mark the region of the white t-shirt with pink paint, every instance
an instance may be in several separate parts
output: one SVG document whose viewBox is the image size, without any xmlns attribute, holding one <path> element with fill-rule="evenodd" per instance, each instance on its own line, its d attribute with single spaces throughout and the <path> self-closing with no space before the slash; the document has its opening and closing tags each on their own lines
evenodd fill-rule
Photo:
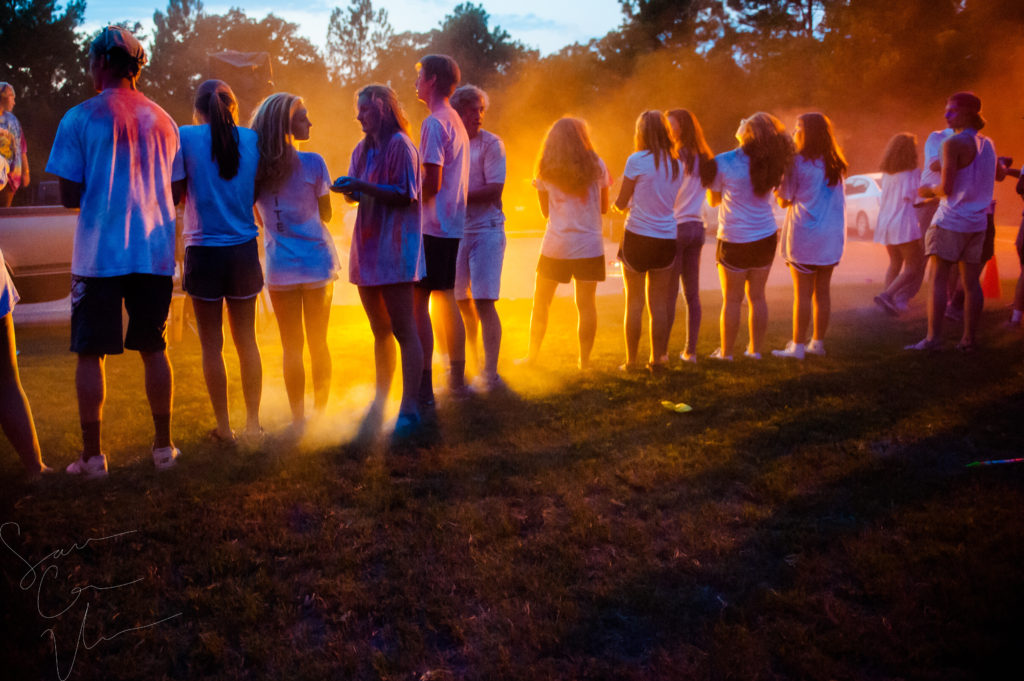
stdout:
<svg viewBox="0 0 1024 681">
<path fill-rule="evenodd" d="M 166 112 L 137 90 L 114 88 L 105 90 L 68 111 L 61 120 L 46 168 L 47 172 L 83 185 L 72 258 L 72 274 L 85 277 L 111 277 L 134 273 L 172 276 L 175 266 L 175 210 L 170 183 L 185 178 L 177 126 Z"/>
</svg>

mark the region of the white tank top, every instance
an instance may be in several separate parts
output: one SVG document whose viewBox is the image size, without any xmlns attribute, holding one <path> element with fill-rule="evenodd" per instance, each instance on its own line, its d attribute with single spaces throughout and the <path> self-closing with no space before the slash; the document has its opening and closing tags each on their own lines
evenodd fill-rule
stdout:
<svg viewBox="0 0 1024 681">
<path fill-rule="evenodd" d="M 932 222 L 942 228 L 957 232 L 968 233 L 985 231 L 987 224 L 986 215 L 992 203 L 996 168 L 996 156 L 993 144 L 989 139 L 972 130 L 968 130 L 974 137 L 977 153 L 972 162 L 957 172 L 952 193 L 942 198 Z"/>
</svg>

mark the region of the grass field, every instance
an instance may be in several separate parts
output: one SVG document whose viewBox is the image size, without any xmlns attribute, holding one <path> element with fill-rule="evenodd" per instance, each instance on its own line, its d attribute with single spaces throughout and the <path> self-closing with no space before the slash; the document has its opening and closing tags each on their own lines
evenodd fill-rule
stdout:
<svg viewBox="0 0 1024 681">
<path fill-rule="evenodd" d="M 1024 464 L 966 468 L 974 460 L 1015 458 L 1024 450 L 1024 335 L 995 328 L 1004 319 L 1000 303 L 988 303 L 979 353 L 908 354 L 900 348 L 924 335 L 920 306 L 906 320 L 889 320 L 871 306 L 872 287 L 839 286 L 827 358 L 678 366 L 661 378 L 621 374 L 621 297 L 602 297 L 594 373 L 575 373 L 574 311 L 568 298 L 556 299 L 542 370 L 504 368 L 515 394 L 439 407 L 440 444 L 414 452 L 356 452 L 346 446 L 371 395 L 372 351 L 361 310 L 337 307 L 332 327 L 336 393 L 332 409 L 302 446 L 225 451 L 204 440 L 212 421 L 194 338 L 171 348 L 176 380 L 175 440 L 185 454 L 177 469 L 157 475 L 147 457 L 151 428 L 137 356 L 109 358 L 105 440 L 111 463 L 110 479 L 97 485 L 57 476 L 31 488 L 15 482 L 18 460 L 5 441 L 0 444 L 0 516 L 6 548 L 0 545 L 0 677 L 14 679 L 624 679 L 1020 679 L 1024 588 Z M 80 439 L 65 328 L 19 330 L 20 362 L 48 464 L 62 468 L 75 457 Z M 263 419 L 270 430 L 283 426 L 286 411 L 274 328 L 263 332 L 266 391 Z M 503 302 L 506 361 L 525 353 L 529 301 Z M 789 333 L 789 290 L 771 290 L 770 347 L 782 347 Z M 702 358 L 717 345 L 718 294 L 709 293 L 699 350 Z M 661 400 L 689 403 L 694 411 L 680 415 L 661 408 Z M 236 366 L 228 352 L 234 403 L 239 403 Z"/>
</svg>

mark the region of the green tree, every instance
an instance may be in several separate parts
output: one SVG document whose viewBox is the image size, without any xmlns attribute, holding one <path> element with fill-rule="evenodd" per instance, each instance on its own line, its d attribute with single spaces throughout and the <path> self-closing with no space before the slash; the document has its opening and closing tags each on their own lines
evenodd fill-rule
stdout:
<svg viewBox="0 0 1024 681">
<path fill-rule="evenodd" d="M 448 54 L 456 59 L 462 72 L 462 82 L 475 84 L 482 87 L 494 85 L 507 75 L 518 65 L 537 58 L 537 52 L 529 49 L 518 41 L 513 41 L 507 31 L 498 26 L 489 28 L 489 15 L 482 5 L 475 5 L 467 2 L 456 6 L 451 14 L 446 16 L 439 27 L 430 33 L 429 52 Z"/>
<path fill-rule="evenodd" d="M 347 84 L 362 84 L 380 61 L 381 52 L 388 46 L 394 34 L 385 9 L 374 10 L 371 0 L 351 0 L 347 8 L 336 7 L 332 10 L 327 33 L 327 55 L 332 77 L 339 82 Z"/>
</svg>

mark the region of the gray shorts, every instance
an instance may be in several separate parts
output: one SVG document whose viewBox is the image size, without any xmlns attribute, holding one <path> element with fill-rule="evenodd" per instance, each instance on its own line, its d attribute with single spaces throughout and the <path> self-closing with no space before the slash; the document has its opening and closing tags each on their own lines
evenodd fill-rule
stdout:
<svg viewBox="0 0 1024 681">
<path fill-rule="evenodd" d="M 499 296 L 503 261 L 506 245 L 506 237 L 503 230 L 490 230 L 481 232 L 465 233 L 459 245 L 454 289 L 456 300 L 476 299 L 481 300 L 497 300 Z"/>
<path fill-rule="evenodd" d="M 932 224 L 928 229 L 925 235 L 925 252 L 927 256 L 935 255 L 948 262 L 962 262 L 979 265 L 982 261 L 982 255 L 986 234 L 985 230 L 969 233 L 957 232 L 943 228 L 936 224 Z"/>
</svg>

